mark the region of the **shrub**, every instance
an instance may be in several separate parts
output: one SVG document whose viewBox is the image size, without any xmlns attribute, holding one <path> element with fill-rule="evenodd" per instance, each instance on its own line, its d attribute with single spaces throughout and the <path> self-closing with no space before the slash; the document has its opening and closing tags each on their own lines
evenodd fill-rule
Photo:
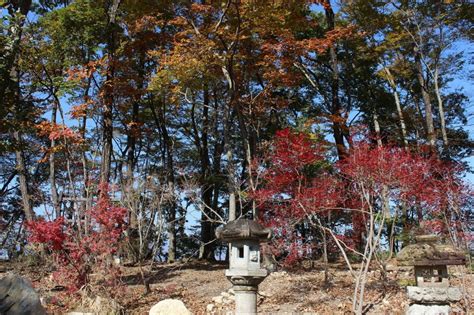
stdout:
<svg viewBox="0 0 474 315">
<path fill-rule="evenodd" d="M 68 288 L 68 292 L 75 292 L 88 284 L 99 284 L 101 288 L 114 288 L 108 292 L 111 296 L 118 292 L 115 288 L 120 287 L 120 268 L 113 263 L 112 256 L 117 250 L 123 233 L 126 227 L 126 209 L 112 205 L 107 193 L 102 193 L 97 203 L 84 216 L 90 219 L 88 231 L 80 231 L 69 223 L 65 218 L 60 217 L 53 221 L 47 221 L 43 219 L 27 222 L 26 226 L 29 232 L 29 241 L 34 244 L 41 244 L 48 255 L 53 259 L 56 269 L 52 277 L 60 284 Z"/>
</svg>

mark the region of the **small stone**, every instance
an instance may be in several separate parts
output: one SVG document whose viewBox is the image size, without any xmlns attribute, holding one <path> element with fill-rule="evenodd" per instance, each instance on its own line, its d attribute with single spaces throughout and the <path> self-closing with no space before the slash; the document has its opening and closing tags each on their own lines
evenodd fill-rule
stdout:
<svg viewBox="0 0 474 315">
<path fill-rule="evenodd" d="M 212 300 L 214 302 L 217 304 L 222 304 L 223 302 L 223 296 L 215 296 L 217 297 L 213 297 Z"/>
<path fill-rule="evenodd" d="M 283 277 L 287 276 L 287 272 L 285 271 L 282 271 L 278 272 L 272 272 L 271 275 L 276 278 Z"/>
<path fill-rule="evenodd" d="M 104 298 L 97 296 L 94 300 L 90 308 L 94 313 L 103 314 L 113 315 L 117 315 L 122 313 L 122 308 L 116 301 L 112 299 Z"/>
<path fill-rule="evenodd" d="M 226 298 L 227 298 L 231 295 L 230 294 L 226 292 L 222 292 L 221 295 L 222 296 Z"/>
<path fill-rule="evenodd" d="M 235 295 L 235 293 L 234 289 L 230 288 L 228 291 L 229 294 L 234 295 Z"/>
<path fill-rule="evenodd" d="M 175 299 L 165 299 L 156 304 L 150 309 L 149 314 L 150 315 L 167 315 L 171 314 L 176 315 L 191 315 L 191 313 L 186 307 L 182 301 Z"/>
<path fill-rule="evenodd" d="M 206 308 L 207 312 L 210 313 L 214 310 L 215 306 L 214 304 L 208 304 Z"/>
</svg>

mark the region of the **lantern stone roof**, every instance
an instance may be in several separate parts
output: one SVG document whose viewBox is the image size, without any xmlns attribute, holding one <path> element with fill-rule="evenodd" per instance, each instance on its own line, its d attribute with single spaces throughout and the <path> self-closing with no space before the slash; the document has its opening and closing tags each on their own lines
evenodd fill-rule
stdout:
<svg viewBox="0 0 474 315">
<path fill-rule="evenodd" d="M 239 219 L 230 222 L 216 230 L 216 236 L 217 238 L 228 242 L 242 240 L 270 240 L 272 233 L 269 228 L 264 228 L 261 224 L 256 221 L 247 219 Z"/>
<path fill-rule="evenodd" d="M 397 255 L 397 260 L 400 265 L 411 266 L 428 266 L 451 265 L 461 265 L 465 264 L 465 254 L 460 250 L 449 244 L 443 244 L 439 243 L 439 238 L 435 235 L 422 235 L 415 238 L 417 242 L 415 244 L 411 244 L 403 248 Z"/>
</svg>

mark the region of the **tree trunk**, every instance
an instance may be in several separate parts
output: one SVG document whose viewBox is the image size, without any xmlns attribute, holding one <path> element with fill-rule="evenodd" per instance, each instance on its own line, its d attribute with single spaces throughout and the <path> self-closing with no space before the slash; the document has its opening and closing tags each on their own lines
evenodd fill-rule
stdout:
<svg viewBox="0 0 474 315">
<path fill-rule="evenodd" d="M 390 211 L 388 193 L 388 189 L 387 185 L 383 185 L 382 188 L 382 192 L 381 196 L 382 202 L 382 210 L 386 217 L 390 217 Z M 378 148 L 379 147 L 380 149 L 383 145 L 381 137 L 381 132 L 377 113 L 374 112 L 373 116 L 374 126 L 375 131 L 377 139 L 376 139 Z"/>
<path fill-rule="evenodd" d="M 115 29 L 116 25 L 115 19 L 117 10 L 121 0 L 114 0 L 108 13 L 109 15 L 109 20 L 110 36 L 107 45 L 107 49 L 108 63 L 106 79 L 104 85 L 103 111 L 102 116 L 103 133 L 102 137 L 103 143 L 101 158 L 100 183 L 103 184 L 109 183 L 111 164 L 113 133 L 113 113 L 114 95 L 115 57 L 116 35 Z"/>
<path fill-rule="evenodd" d="M 6 107 L 6 114 L 9 108 L 13 109 L 16 125 L 12 133 L 15 145 L 16 169 L 19 177 L 20 189 L 24 213 L 27 220 L 34 220 L 34 213 L 32 209 L 31 198 L 28 187 L 28 178 L 26 164 L 23 149 L 23 142 L 20 130 L 22 124 L 26 119 L 24 114 L 28 111 L 23 108 L 24 104 L 21 98 L 20 84 L 18 79 L 19 75 L 17 68 L 17 63 L 20 52 L 20 45 L 22 37 L 24 22 L 31 6 L 32 1 L 26 0 L 13 2 L 8 12 L 16 23 L 8 27 L 12 30 L 10 52 L 7 48 L 3 57 L 5 66 L 0 69 L 1 78 L 0 85 L 0 99 L 2 102 L 2 107 Z"/>
<path fill-rule="evenodd" d="M 427 135 L 427 139 L 432 151 L 432 152 L 436 152 L 436 136 L 433 121 L 432 106 L 430 97 L 429 93 L 428 84 L 425 80 L 424 77 L 422 64 L 420 55 L 417 51 L 415 58 L 416 68 L 416 72 L 419 84 L 420 84 L 420 88 L 425 109 L 425 116 Z"/>
<path fill-rule="evenodd" d="M 30 221 L 34 219 L 34 213 L 32 209 L 31 200 L 28 187 L 28 179 L 27 172 L 24 155 L 22 148 L 22 141 L 21 136 L 19 131 L 14 131 L 13 135 L 16 142 L 15 157 L 16 155 L 16 168 L 18 173 L 23 207 L 26 219 Z"/>
<path fill-rule="evenodd" d="M 113 98 L 112 93 L 110 90 L 105 97 L 103 107 L 103 114 L 102 118 L 103 132 L 102 137 L 103 143 L 103 147 L 101 157 L 100 184 L 105 184 L 109 182 L 111 162 L 112 147 L 113 135 L 113 117 L 112 110 Z M 106 81 L 110 81 L 112 77 L 108 77 Z"/>
<path fill-rule="evenodd" d="M 200 154 L 201 164 L 201 179 L 202 183 L 201 188 L 202 192 L 201 193 L 201 244 L 199 254 L 199 259 L 214 260 L 214 248 L 212 241 L 214 238 L 213 225 L 210 219 L 212 215 L 208 208 L 212 203 L 212 194 L 213 190 L 211 185 L 208 183 L 210 176 L 210 171 L 209 150 L 208 143 L 209 121 L 209 93 L 206 87 L 204 89 L 203 120 L 203 124 L 201 136 Z"/>
<path fill-rule="evenodd" d="M 394 97 L 395 102 L 397 111 L 397 113 L 399 120 L 401 135 L 404 148 L 408 148 L 408 144 L 406 126 L 400 101 L 399 95 L 397 90 L 395 81 L 392 74 L 391 73 L 390 69 L 386 67 L 384 67 L 384 71 L 386 72 L 389 83 L 392 88 L 392 93 Z"/>
<path fill-rule="evenodd" d="M 338 61 L 335 44 L 329 48 L 329 50 L 332 75 L 331 90 L 331 104 L 332 126 L 333 134 L 335 141 L 339 159 L 343 159 L 347 154 L 346 147 L 344 141 L 344 136 L 347 131 L 347 126 L 345 126 L 345 119 L 342 114 L 343 112 L 339 97 L 339 84 Z M 325 7 L 325 14 L 328 27 L 328 31 L 334 30 L 335 24 L 335 20 L 334 13 L 330 5 Z"/>
<path fill-rule="evenodd" d="M 437 98 L 438 108 L 440 119 L 441 130 L 443 142 L 445 147 L 447 147 L 449 143 L 448 144 L 448 139 L 446 129 L 445 115 L 441 96 L 441 92 L 440 92 L 438 80 L 439 76 L 439 70 L 437 64 L 434 73 L 434 83 L 435 93 Z"/>
<path fill-rule="evenodd" d="M 59 218 L 61 214 L 61 210 L 60 206 L 56 183 L 55 155 L 54 150 L 55 145 L 55 141 L 53 138 L 50 145 L 49 168 L 50 172 L 49 177 L 51 189 L 51 197 L 53 206 L 55 213 L 55 218 Z M 58 104 L 54 102 L 52 110 L 51 119 L 51 123 L 55 126 L 56 124 Z"/>
<path fill-rule="evenodd" d="M 167 184 L 168 192 L 170 195 L 170 199 L 168 202 L 168 217 L 167 221 L 168 247 L 168 263 L 174 262 L 176 258 L 176 207 L 175 188 L 174 165 L 174 155 L 173 142 L 169 135 L 166 125 L 166 121 L 165 114 L 166 113 L 165 104 L 163 104 L 162 119 L 162 130 L 163 138 L 166 151 L 166 174 L 168 185 Z"/>
</svg>

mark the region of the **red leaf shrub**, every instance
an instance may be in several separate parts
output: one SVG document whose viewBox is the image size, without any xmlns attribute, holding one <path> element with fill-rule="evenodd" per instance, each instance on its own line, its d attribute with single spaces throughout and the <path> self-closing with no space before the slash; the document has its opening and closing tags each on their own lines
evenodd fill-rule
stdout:
<svg viewBox="0 0 474 315">
<path fill-rule="evenodd" d="M 120 269 L 112 262 L 112 255 L 116 252 L 127 224 L 125 220 L 127 212 L 125 208 L 114 206 L 111 202 L 107 193 L 102 193 L 96 205 L 84 215 L 90 219 L 90 227 L 87 233 L 81 233 L 62 217 L 49 222 L 42 219 L 26 223 L 29 234 L 29 241 L 33 243 L 42 244 L 47 252 L 50 253 L 56 265 L 56 272 L 52 275 L 58 283 L 67 287 L 69 292 L 75 292 L 85 285 L 94 281 L 100 283 L 102 287 L 111 287 L 115 289 L 120 285 Z M 90 277 L 92 272 L 96 275 L 95 280 Z M 110 290 L 111 295 L 115 294 L 117 290 Z M 105 187 L 101 192 L 107 191 Z"/>
</svg>

